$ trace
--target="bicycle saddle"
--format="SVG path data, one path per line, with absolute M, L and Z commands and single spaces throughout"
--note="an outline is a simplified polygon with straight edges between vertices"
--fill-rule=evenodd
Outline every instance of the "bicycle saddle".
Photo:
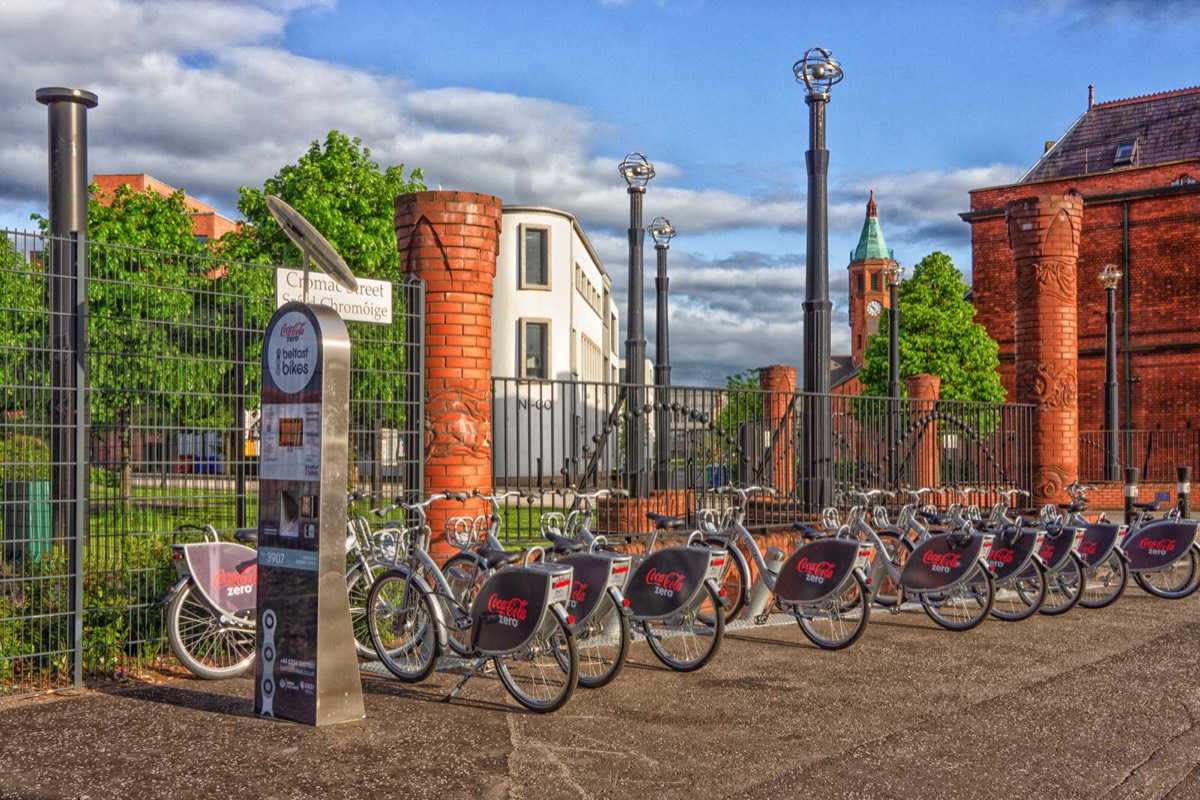
M 571 553 L 580 552 L 586 549 L 587 545 L 582 541 L 569 537 L 554 533 L 550 531 L 546 531 L 545 536 L 552 543 L 551 550 L 556 554 L 563 555 Z
M 951 515 L 947 514 L 935 513 L 924 511 L 919 511 L 918 514 L 924 519 L 934 525 L 941 526 L 947 525 L 952 519 Z
M 652 512 L 647 512 L 646 517 L 655 523 L 657 529 L 680 529 L 684 527 L 685 520 L 681 517 L 677 517 L 659 514 Z
M 1159 502 L 1136 502 L 1131 505 L 1135 508 L 1147 511 L 1155 511 L 1159 510 Z
M 814 527 L 803 523 L 795 522 L 792 526 L 794 530 L 799 531 L 805 538 L 820 538 L 829 535 L 827 531 L 823 529 Z
M 252 528 L 250 529 L 238 529 L 234 534 L 234 540 L 241 543 L 251 545 L 257 545 L 258 541 L 258 528 Z
M 489 548 L 481 548 L 477 551 L 489 570 L 504 565 L 510 565 L 520 561 L 523 557 L 523 553 L 519 551 L 515 551 L 497 550 Z

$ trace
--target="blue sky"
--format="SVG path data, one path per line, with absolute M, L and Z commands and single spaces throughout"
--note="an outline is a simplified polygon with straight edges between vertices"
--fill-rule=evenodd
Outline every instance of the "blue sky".
M 1094 83 L 1098 102 L 1196 85 L 1200 4 L 1167 0 L 1011 0 L 1007 2 L 717 2 L 713 0 L 561 0 L 557 2 L 305 0 L 8 0 L 0 15 L 0 228 L 28 228 L 28 214 L 46 207 L 45 111 L 32 97 L 40 86 L 67 85 L 96 92 L 101 105 L 89 114 L 91 172 L 146 172 L 236 216 L 237 187 L 258 185 L 332 128 L 363 139 L 379 163 L 423 167 L 429 187 L 487 192 L 510 202 L 555 206 L 576 214 L 600 253 L 624 309 L 628 199 L 615 167 L 631 149 L 646 153 L 659 171 L 644 200 L 647 219 L 667 215 L 680 233 L 671 247 L 672 361 L 676 383 L 710 384 L 751 366 L 800 362 L 805 238 L 807 108 L 790 66 L 812 45 L 830 49 L 846 71 L 828 106 L 831 287 L 835 352 L 849 352 L 845 300 L 847 254 L 857 241 L 869 190 L 875 190 L 886 240 L 905 267 L 938 248 L 970 275 L 969 227 L 956 216 L 969 207 L 969 189 L 1014 181 L 1086 109 L 1088 85 Z M 647 297 L 646 331 L 654 331 L 652 295 Z

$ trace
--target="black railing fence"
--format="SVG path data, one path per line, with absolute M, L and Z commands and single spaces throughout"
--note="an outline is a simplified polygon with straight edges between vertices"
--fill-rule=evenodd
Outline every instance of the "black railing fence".
M 82 675 L 110 675 L 153 662 L 166 652 L 162 603 L 175 579 L 166 550 L 181 523 L 212 524 L 223 533 L 257 524 L 258 409 L 263 329 L 277 305 L 274 267 L 91 243 L 86 247 L 40 235 L 9 232 L 0 238 L 0 445 L 0 698 L 79 684 Z M 389 496 L 420 489 L 422 285 L 393 283 L 393 324 L 347 323 L 352 344 L 351 484 Z M 80 290 L 87 300 L 69 320 L 50 312 L 49 293 Z M 73 258 L 87 251 L 86 280 L 53 279 L 57 258 Z M 64 375 L 79 379 L 62 389 Z M 75 342 L 86 342 L 76 358 Z
M 693 525 L 698 509 L 726 507 L 732 498 L 717 490 L 728 484 L 770 486 L 778 492 L 760 508 L 763 518 L 775 523 L 797 521 L 816 512 L 807 502 L 813 476 L 803 474 L 803 437 L 818 424 L 832 426 L 833 461 L 825 467 L 837 486 L 883 488 L 965 485 L 983 489 L 1030 488 L 1031 410 L 1029 406 L 833 396 L 831 420 L 813 420 L 814 397 L 801 392 L 782 394 L 756 390 L 672 387 L 665 391 L 666 402 L 654 402 L 660 393 L 642 392 L 649 400 L 640 409 L 629 407 L 630 386 L 621 384 L 493 378 L 493 473 L 496 490 L 540 488 L 532 509 L 508 515 L 506 535 L 512 540 L 539 539 L 538 511 L 567 511 L 577 503 L 575 492 L 647 486 L 643 501 L 607 501 L 606 506 L 628 505 L 632 513 L 600 513 L 595 523 L 607 533 L 622 535 L 646 532 L 645 510 L 688 516 Z M 625 438 L 633 426 L 643 426 L 645 476 L 631 483 L 626 468 Z M 666 449 L 658 448 L 659 437 L 667 437 Z M 840 504 L 852 502 L 840 494 Z
M 1176 467 L 1191 466 L 1194 475 L 1200 473 L 1200 429 L 1178 429 L 1174 430 L 1146 430 L 1120 431 L 1118 435 L 1118 452 L 1110 455 L 1105 447 L 1106 435 L 1104 431 L 1083 431 L 1080 435 L 1080 480 L 1093 483 L 1104 481 L 1107 473 L 1119 481 L 1124 467 L 1139 468 L 1141 481 L 1174 483 L 1177 479 Z M 1116 469 L 1105 472 L 1106 463 L 1115 465 Z

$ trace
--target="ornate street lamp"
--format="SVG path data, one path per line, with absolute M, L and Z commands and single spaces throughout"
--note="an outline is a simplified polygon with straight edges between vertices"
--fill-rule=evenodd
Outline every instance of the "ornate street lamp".
M 630 201 L 628 295 L 625 381 L 629 385 L 626 406 L 629 414 L 626 441 L 626 461 L 627 489 L 632 497 L 646 497 L 644 438 L 645 433 L 642 415 L 645 351 L 643 296 L 643 248 L 642 201 L 646 186 L 655 174 L 654 167 L 642 153 L 634 152 L 627 155 L 618 169 L 627 184 Z
M 805 438 L 805 465 L 809 489 L 806 495 L 806 507 L 813 512 L 833 503 L 832 459 L 832 415 L 830 366 L 831 358 L 831 305 L 828 292 L 828 243 L 827 188 L 828 153 L 825 147 L 825 110 L 831 87 L 842 80 L 843 71 L 829 51 L 820 47 L 809 49 L 801 60 L 792 65 L 795 79 L 806 87 L 806 102 L 810 108 L 809 149 L 806 154 L 808 180 L 806 279 L 806 298 L 803 304 L 804 324 L 804 391 L 808 393 L 811 413 L 807 415 L 808 434 Z
M 671 368 L 669 350 L 667 250 L 677 231 L 666 217 L 658 217 L 650 224 L 649 231 L 655 243 L 657 260 L 656 295 L 656 343 L 654 377 L 656 389 L 656 486 L 659 490 L 668 488 L 671 451 L 670 421 L 668 412 L 670 377 Z
M 886 278 L 889 290 L 889 309 L 888 390 L 887 442 L 888 452 L 888 469 L 890 482 L 894 487 L 899 481 L 897 458 L 897 436 L 899 428 L 898 420 L 901 392 L 899 375 L 898 322 L 899 303 L 898 298 L 898 287 L 904 271 L 894 260 L 883 272 Z
M 1117 421 L 1118 407 L 1116 337 L 1116 317 L 1115 292 L 1123 274 L 1114 264 L 1107 264 L 1098 277 L 1107 294 L 1105 350 L 1106 354 L 1104 405 L 1104 481 L 1116 481 L 1120 479 L 1120 468 L 1118 460 L 1119 434 Z

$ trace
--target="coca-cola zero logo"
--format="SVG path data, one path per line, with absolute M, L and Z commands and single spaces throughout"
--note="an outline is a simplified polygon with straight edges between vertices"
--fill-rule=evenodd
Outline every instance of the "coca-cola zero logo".
M 227 570 L 220 567 L 212 579 L 212 586 L 215 592 L 225 591 L 226 596 L 246 595 L 254 591 L 257 583 L 257 565 L 253 564 L 241 570 Z
M 306 320 L 302 319 L 291 324 L 285 323 L 280 325 L 280 335 L 288 339 L 289 341 L 294 340 L 304 335 L 306 328 Z
M 1088 556 L 1095 555 L 1099 544 L 1095 541 L 1085 541 L 1079 546 L 1078 551 L 1081 555 Z
M 987 559 L 990 563 L 999 565 L 1004 564 L 1009 564 L 1013 562 L 1015 555 L 1015 551 L 1010 548 L 1000 548 L 1002 549 L 992 550 Z
M 1164 538 L 1159 540 L 1143 539 L 1139 542 L 1139 549 L 1148 551 L 1153 555 L 1165 555 L 1171 552 L 1175 549 L 1176 541 L 1170 538 Z
M 930 551 L 923 555 L 922 562 L 936 572 L 947 573 L 956 568 L 961 564 L 961 556 L 957 553 L 938 553 Z
M 797 570 L 803 574 L 810 575 L 821 578 L 823 580 L 833 577 L 835 566 L 834 562 L 822 561 L 811 561 L 806 557 L 802 557 L 797 564 Z
M 589 584 L 581 581 L 573 581 L 570 596 L 572 606 L 585 601 L 588 593 Z
M 488 611 L 498 615 L 500 624 L 516 627 L 519 622 L 526 620 L 528 614 L 529 600 L 518 597 L 502 598 L 494 592 L 488 599 L 486 606 Z

